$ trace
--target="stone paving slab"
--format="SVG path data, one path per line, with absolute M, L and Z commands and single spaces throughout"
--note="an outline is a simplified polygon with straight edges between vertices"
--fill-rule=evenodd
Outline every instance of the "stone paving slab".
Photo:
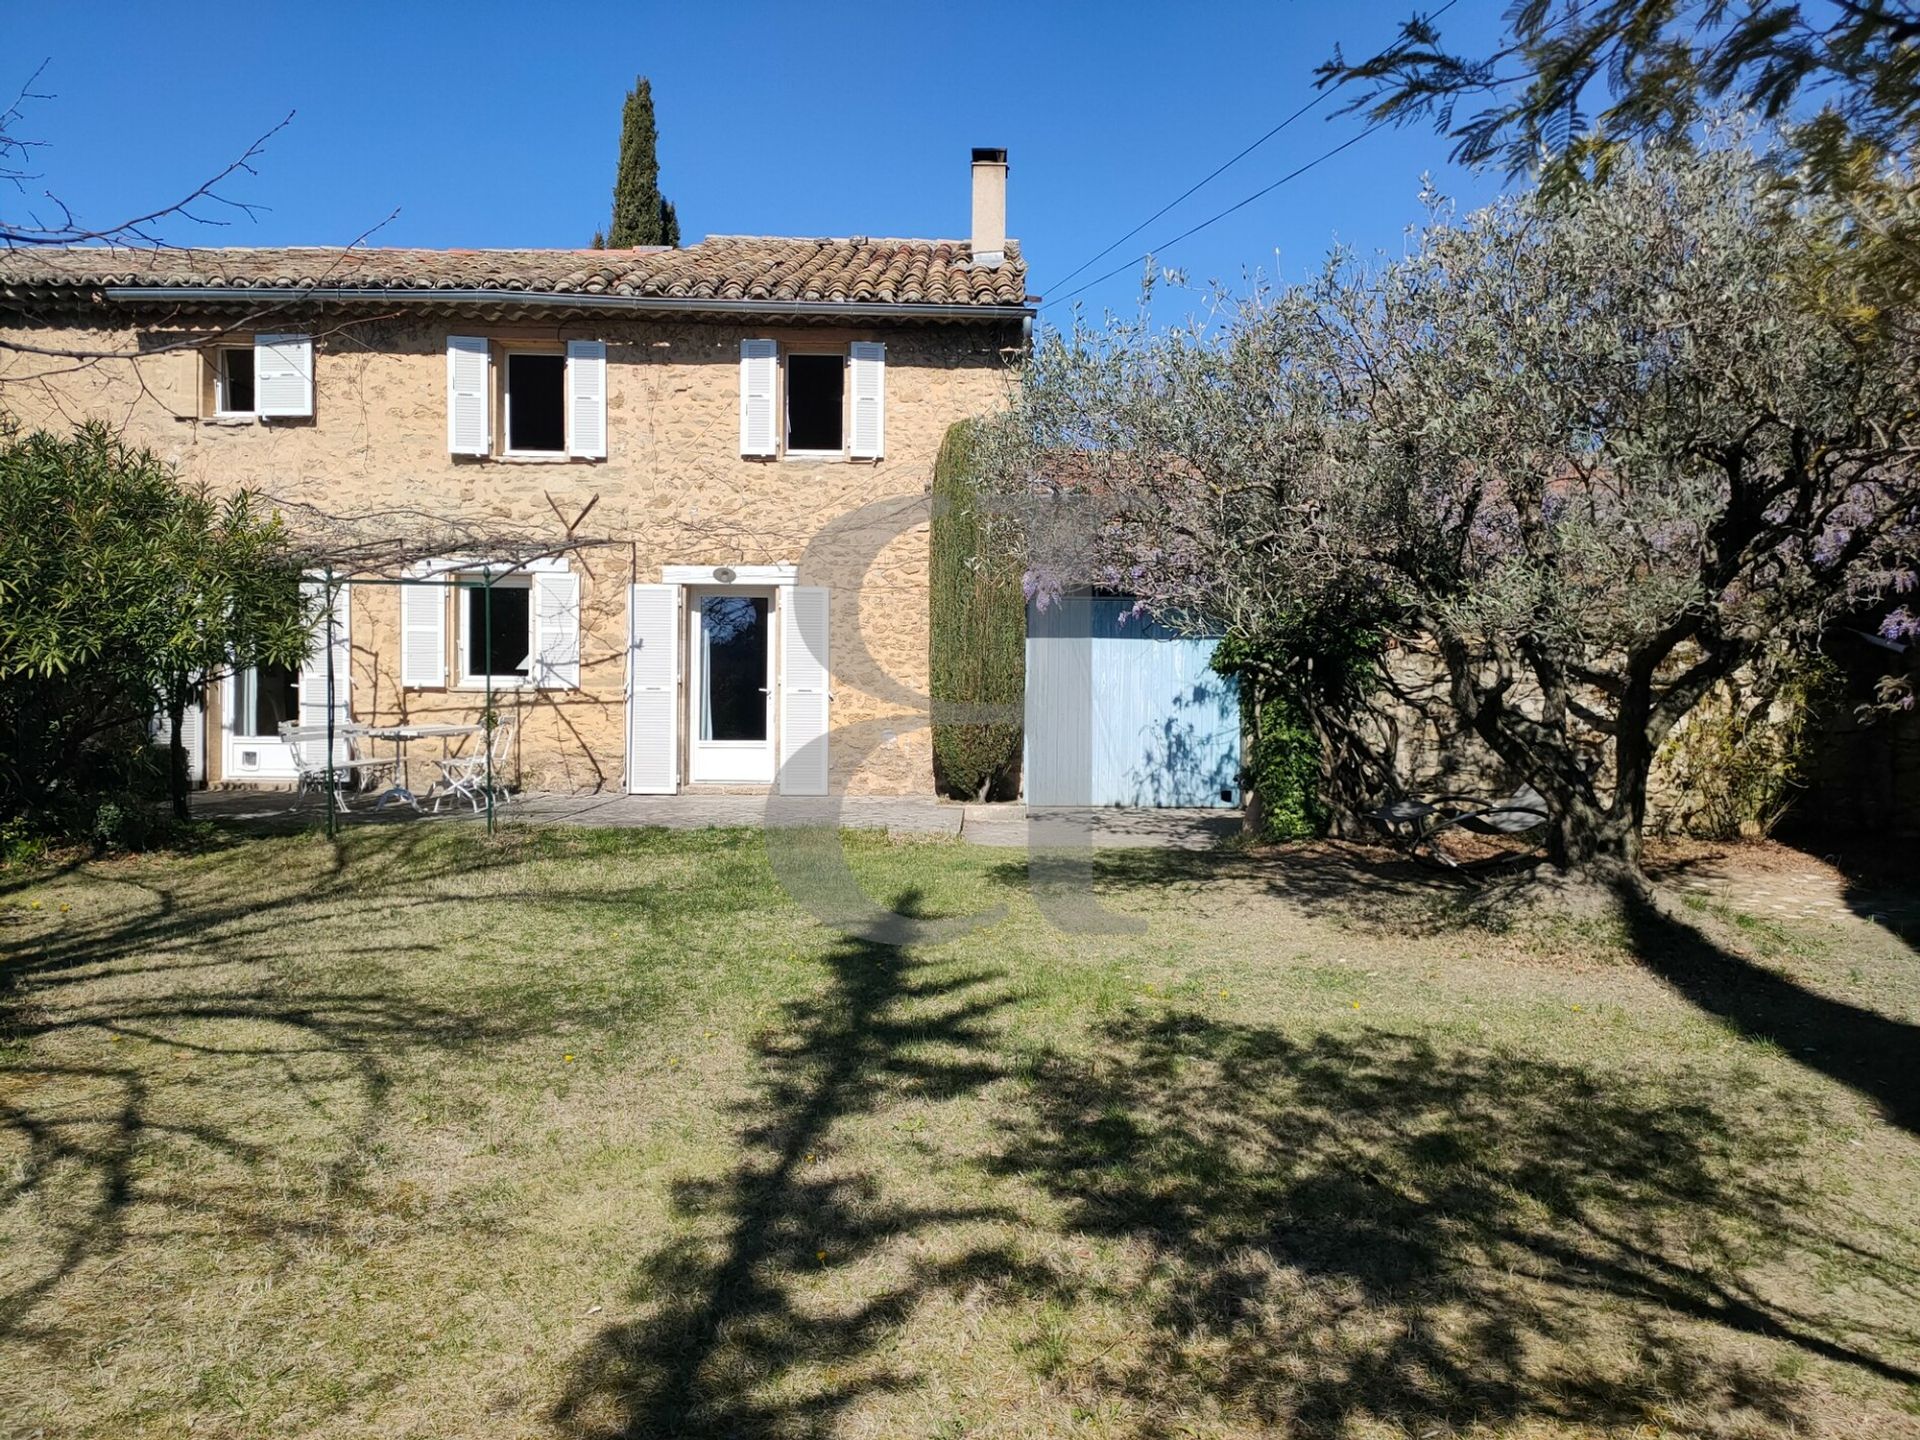
M 1024 804 L 958 804 L 927 797 L 845 796 L 836 809 L 825 801 L 729 794 L 660 796 L 538 794 L 515 798 L 497 811 L 500 821 L 622 828 L 753 828 L 830 823 L 849 829 L 882 829 L 894 834 L 953 836 L 974 844 L 1003 848 L 1076 845 L 1089 830 L 1097 847 L 1207 849 L 1240 832 L 1240 812 L 1214 809 L 1047 809 L 1030 812 Z M 298 796 L 288 791 L 235 789 L 201 792 L 192 797 L 194 813 L 266 832 L 282 832 L 324 823 L 324 810 L 317 795 Z M 370 797 L 355 797 L 356 808 L 340 819 L 344 826 L 434 823 L 476 823 L 482 819 L 464 806 L 435 814 L 395 805 L 373 810 Z

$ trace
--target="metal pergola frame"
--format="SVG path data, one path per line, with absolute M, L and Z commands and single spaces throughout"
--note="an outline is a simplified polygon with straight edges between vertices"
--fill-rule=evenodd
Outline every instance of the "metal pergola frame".
M 531 564 L 594 548 L 631 547 L 629 542 L 575 536 L 573 530 L 598 501 L 595 496 L 558 541 L 524 530 L 476 526 L 460 518 L 403 508 L 348 516 L 329 515 L 306 503 L 263 497 L 288 517 L 296 538 L 292 551 L 305 576 L 319 579 L 323 595 L 326 698 L 326 744 L 325 791 L 328 837 L 337 835 L 340 778 L 336 774 L 336 596 L 359 587 L 406 589 L 413 586 L 455 591 L 473 586 L 476 572 L 483 590 L 483 643 L 488 654 L 492 650 L 494 588 L 500 579 L 529 572 Z M 486 833 L 493 836 L 496 826 L 492 739 L 498 727 L 490 665 L 484 675 L 482 727 L 485 759 Z M 425 564 L 449 567 L 436 575 L 399 574 Z

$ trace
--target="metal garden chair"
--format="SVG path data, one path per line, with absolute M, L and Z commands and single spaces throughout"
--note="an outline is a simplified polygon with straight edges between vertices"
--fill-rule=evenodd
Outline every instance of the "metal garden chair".
M 344 741 L 346 755 L 336 754 L 331 766 L 333 802 L 341 813 L 349 810 L 344 791 L 371 783 L 379 775 L 394 771 L 395 761 L 390 757 L 378 757 L 361 754 L 358 740 L 352 730 L 335 727 L 332 738 L 337 747 Z M 328 789 L 328 730 L 322 726 L 304 726 L 287 721 L 279 727 L 281 737 L 287 743 L 296 765 L 298 793 Z
M 510 754 L 515 733 L 515 722 L 511 719 L 498 721 L 471 754 L 437 759 L 433 762 L 440 772 L 430 792 L 435 814 L 440 811 L 442 800 L 465 798 L 476 814 L 485 808 L 490 755 L 495 803 L 504 803 L 509 795 L 501 778 L 504 759 Z

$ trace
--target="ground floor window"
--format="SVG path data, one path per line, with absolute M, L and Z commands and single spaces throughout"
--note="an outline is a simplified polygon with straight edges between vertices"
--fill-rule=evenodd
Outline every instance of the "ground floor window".
M 278 738 L 280 724 L 297 721 L 299 711 L 297 671 L 285 666 L 267 665 L 239 670 L 235 678 L 235 699 L 234 734 L 244 738 Z
M 526 578 L 498 580 L 491 587 L 491 623 L 488 619 L 488 587 L 477 577 L 462 581 L 458 590 L 461 630 L 462 682 L 466 684 L 514 684 L 526 682 L 531 672 L 531 589 Z

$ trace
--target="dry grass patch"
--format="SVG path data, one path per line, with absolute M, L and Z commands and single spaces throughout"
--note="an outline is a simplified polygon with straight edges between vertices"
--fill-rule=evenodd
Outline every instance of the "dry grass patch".
M 868 893 L 929 919 L 1007 908 L 992 927 L 908 951 L 831 932 L 783 896 L 757 835 L 508 830 L 499 841 L 436 827 L 253 841 L 198 856 L 138 858 L 0 878 L 0 1432 L 25 1435 L 922 1436 L 1891 1435 L 1920 1432 L 1920 1148 L 1906 1114 L 1916 963 L 1896 936 L 1842 913 L 1750 937 L 1732 910 L 1637 918 L 1566 964 L 1471 923 L 1379 919 L 1426 903 L 1417 886 L 1384 870 L 1345 879 L 1315 856 L 1110 859 L 1101 894 L 1145 924 L 1128 936 L 1065 936 L 1047 927 L 1003 854 L 942 842 L 847 841 Z M 1832 1041 L 1850 1023 L 1879 1054 L 1850 1056 Z M 1822 1045 L 1787 1027 L 1795 995 Z

